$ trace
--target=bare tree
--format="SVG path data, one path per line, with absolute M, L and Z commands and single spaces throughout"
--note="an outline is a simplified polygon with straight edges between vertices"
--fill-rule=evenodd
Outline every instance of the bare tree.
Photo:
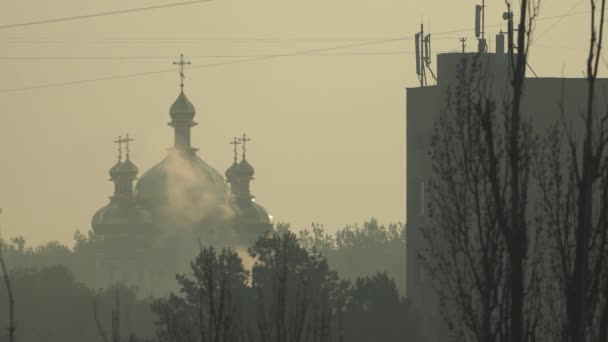
M 159 314 L 161 318 L 157 323 L 159 329 L 158 334 L 160 338 L 178 342 L 186 341 L 191 342 L 197 341 L 204 342 L 233 342 L 245 340 L 245 334 L 241 325 L 243 304 L 245 300 L 246 284 L 248 275 L 237 253 L 227 249 L 222 249 L 219 253 L 212 247 L 201 248 L 200 253 L 190 265 L 194 276 L 178 275 L 177 280 L 181 287 L 180 291 L 183 296 L 171 294 L 168 299 L 157 300 L 153 305 L 153 310 Z
M 455 340 L 500 341 L 522 342 L 535 340 L 540 320 L 540 275 L 541 270 L 540 225 L 530 222 L 529 193 L 534 137 L 530 122 L 520 110 L 533 24 L 538 12 L 539 0 L 521 0 L 517 37 L 513 37 L 513 30 L 509 30 L 509 84 L 504 94 L 500 94 L 501 85 L 476 61 L 465 61 L 460 69 L 457 87 L 449 91 L 445 110 L 437 122 L 432 147 L 432 162 L 435 177 L 431 185 L 431 224 L 422 231 L 429 248 L 423 260 L 435 278 L 441 303 Z M 511 4 L 507 0 L 507 8 L 512 26 Z
M 435 132 L 431 144 L 431 154 L 434 177 L 430 184 L 430 224 L 421 230 L 428 247 L 423 256 L 424 264 L 434 279 L 435 288 L 439 296 L 442 313 L 448 324 L 454 340 L 463 341 L 498 341 L 504 329 L 505 313 L 501 308 L 505 305 L 506 259 L 505 247 L 495 213 L 491 180 L 486 176 L 488 165 L 488 149 L 484 141 L 484 128 L 481 117 L 497 116 L 495 103 L 483 92 L 480 61 L 477 57 L 473 61 L 463 60 L 458 70 L 458 84 L 448 91 L 445 109 L 436 121 Z M 504 155 L 504 144 L 499 135 L 493 139 Z
M 108 342 L 108 340 L 107 335 L 99 318 L 99 315 L 97 305 L 97 300 L 94 298 L 92 303 L 93 313 L 94 318 L 98 332 L 101 338 L 104 342 Z
M 522 118 L 521 107 L 521 102 L 527 66 L 534 21 L 538 14 L 539 0 L 520 0 L 520 18 L 517 31 L 517 53 L 513 53 L 513 30 L 509 30 L 509 41 L 511 76 L 511 89 L 510 112 L 505 121 L 507 171 L 504 175 L 507 179 L 507 188 L 502 191 L 497 165 L 498 157 L 492 147 L 491 122 L 486 121 L 486 143 L 489 148 L 491 165 L 489 174 L 492 184 L 497 215 L 497 222 L 506 244 L 509 268 L 510 318 L 509 335 L 511 342 L 521 342 L 530 338 L 534 339 L 532 329 L 535 321 L 525 317 L 526 277 L 526 261 L 528 257 L 529 239 L 530 232 L 527 212 L 528 204 L 528 193 L 530 170 L 530 140 L 525 137 L 526 131 L 525 122 Z M 511 2 L 506 0 L 508 12 L 511 13 Z M 526 327 L 527 322 L 533 326 Z
M 250 256 L 256 260 L 252 272 L 252 287 L 256 295 L 258 336 L 260 341 L 269 342 L 324 342 L 335 341 L 340 335 L 339 318 L 344 308 L 344 300 L 345 284 L 339 280 L 336 272 L 330 269 L 326 259 L 316 251 L 309 251 L 300 245 L 296 235 L 290 232 L 274 234 L 258 239 L 249 251 Z
M 549 226 L 551 241 L 552 269 L 555 281 L 552 301 L 554 313 L 558 319 L 555 325 L 556 339 L 569 342 L 606 341 L 608 330 L 608 214 L 608 115 L 606 107 L 603 114 L 598 113 L 596 81 L 601 54 L 605 16 L 606 0 L 590 0 L 591 6 L 590 31 L 590 44 L 586 67 L 587 89 L 586 109 L 581 130 L 574 129 L 571 120 L 567 119 L 563 102 L 564 92 L 562 88 L 561 122 L 553 128 L 545 141 L 545 147 L 538 163 L 538 177 L 543 195 L 543 213 Z M 582 140 L 575 137 L 582 130 Z M 599 20 L 597 10 L 598 2 L 600 7 Z
M 9 274 L 2 252 L 4 247 L 4 241 L 0 238 L 0 267 L 2 271 L 3 275 L 3 279 L 6 287 L 9 305 L 9 325 L 8 329 L 9 335 L 9 342 L 16 342 L 15 335 L 16 328 L 15 315 L 15 303 L 14 296 L 11 284 L 11 280 Z

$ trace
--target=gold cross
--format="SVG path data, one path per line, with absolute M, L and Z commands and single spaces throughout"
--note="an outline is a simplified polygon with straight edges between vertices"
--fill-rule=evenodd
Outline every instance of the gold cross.
M 121 139 L 123 140 L 121 141 L 126 143 L 126 159 L 129 159 L 130 155 L 130 142 L 134 141 L 135 140 L 131 138 L 130 139 L 129 134 L 127 134 L 125 139 Z
M 125 141 L 122 138 L 122 136 L 119 136 L 117 141 L 116 139 L 114 142 L 114 143 L 118 144 L 118 160 L 119 162 L 122 161 L 122 143 Z
M 233 141 L 229 142 L 229 144 L 234 145 L 234 160 L 236 163 L 237 159 L 237 145 L 241 143 L 237 137 L 234 137 Z
M 192 63 L 184 61 L 184 56 L 182 53 L 180 56 L 180 60 L 177 62 L 173 62 L 174 65 L 179 65 L 180 67 L 180 73 L 179 71 L 180 77 L 180 86 L 183 90 L 184 84 L 185 75 L 184 72 L 184 65 L 189 65 Z
M 238 140 L 241 141 L 242 145 L 243 153 L 242 155 L 243 157 L 244 160 L 246 156 L 246 143 L 250 141 L 251 141 L 251 139 L 247 137 L 245 133 L 241 136 L 243 137 Z

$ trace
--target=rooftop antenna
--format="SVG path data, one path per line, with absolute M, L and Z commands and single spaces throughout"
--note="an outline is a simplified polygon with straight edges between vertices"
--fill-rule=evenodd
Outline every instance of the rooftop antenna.
M 415 34 L 415 47 L 416 69 L 416 73 L 419 79 L 421 87 L 428 86 L 427 82 L 426 71 L 428 69 L 435 81 L 437 80 L 430 66 L 432 60 L 431 55 L 431 34 L 424 35 L 424 25 L 422 22 L 421 25 L 420 32 Z
M 509 71 L 510 73 L 514 68 L 514 64 L 513 55 L 515 47 L 514 44 L 514 33 L 513 20 L 514 16 L 511 10 L 510 4 L 507 4 L 507 12 L 503 12 L 503 20 L 507 20 L 507 51 Z
M 459 39 L 461 43 L 462 49 L 462 53 L 465 53 L 466 51 L 466 43 L 467 39 L 466 37 L 463 37 L 459 38 Z
M 420 86 L 423 87 L 425 86 L 426 80 L 425 70 L 423 62 L 424 38 L 423 34 L 424 32 L 423 24 L 421 22 L 421 31 L 415 34 L 415 43 L 416 65 L 416 73 L 418 76 L 420 82 Z
M 483 53 L 487 52 L 487 46 L 485 38 L 485 0 L 482 0 L 482 5 L 476 5 L 475 10 L 475 34 L 478 39 L 478 52 Z
M 434 80 L 437 81 L 437 79 L 430 66 L 430 65 L 432 61 L 431 38 L 431 34 L 429 33 L 424 39 L 424 54 L 425 52 L 424 60 L 424 64 L 431 74 Z

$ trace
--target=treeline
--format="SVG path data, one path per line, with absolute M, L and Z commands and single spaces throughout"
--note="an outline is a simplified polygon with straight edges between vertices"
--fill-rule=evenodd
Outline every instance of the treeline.
M 393 280 L 385 273 L 378 273 L 372 276 L 357 278 L 354 283 L 339 278 L 337 272 L 331 269 L 326 258 L 318 251 L 303 248 L 295 234 L 285 231 L 262 237 L 249 249 L 248 256 L 255 260 L 251 271 L 246 270 L 239 255 L 230 249 L 217 250 L 212 247 L 204 248 L 191 264 L 192 274 L 177 276 L 180 292 L 155 301 L 152 307 L 157 316 L 158 338 L 163 341 L 316 341 L 369 341 L 378 337 L 385 341 L 420 341 L 417 330 L 417 321 L 407 301 L 400 296 Z
M 73 250 L 54 242 L 35 248 L 26 248 L 24 239 L 18 238 L 3 246 L 6 258 L 13 267 L 11 273 L 16 301 L 17 336 L 19 341 L 105 341 L 113 341 L 112 337 L 119 336 L 121 341 L 365 341 L 380 337 L 386 341 L 420 341 L 417 318 L 409 303 L 400 294 L 391 271 L 406 264 L 389 259 L 403 252 L 403 228 L 397 225 L 383 226 L 372 220 L 361 226 L 346 227 L 335 236 L 328 235 L 321 226 L 315 225 L 311 231 L 292 233 L 287 225 L 279 225 L 276 232 L 259 238 L 246 253 L 210 246 L 202 247 L 191 263 L 190 271 L 176 276 L 176 292 L 157 298 L 140 298 L 136 290 L 122 287 L 94 290 L 84 284 L 71 270 L 79 271 L 82 260 L 75 262 L 75 256 L 87 254 L 95 237 L 76 234 L 77 242 Z M 0 289 L 0 327 L 8 327 L 7 300 L 4 286 Z M 0 341 L 7 340 L 4 329 L 0 335 Z M 357 256 L 356 249 L 366 250 Z
M 405 230 L 403 224 L 393 224 L 385 225 L 379 224 L 377 220 L 373 218 L 361 225 L 356 224 L 347 226 L 332 234 L 319 224 L 313 224 L 310 229 L 298 231 L 298 242 L 307 249 L 319 251 L 326 257 L 331 268 L 337 271 L 341 278 L 353 281 L 358 277 L 369 275 L 379 272 L 385 272 L 394 279 L 401 294 L 405 295 Z M 28 246 L 26 241 L 21 235 L 6 241 L 4 253 L 6 258 L 10 260 L 9 267 L 16 268 L 35 268 L 58 265 L 64 265 L 72 272 L 77 279 L 91 287 L 95 287 L 96 240 L 95 234 L 91 231 L 85 234 L 77 230 L 74 235 L 74 247 L 70 248 L 56 241 L 47 242 L 38 246 Z M 294 231 L 289 225 L 279 223 L 275 229 L 280 232 Z M 163 252 L 170 253 L 174 248 L 166 248 Z M 172 247 L 176 242 L 167 241 Z M 168 259 L 171 255 L 158 257 Z M 175 269 L 172 274 L 178 273 Z M 196 254 L 195 250 L 192 255 Z
M 101 329 L 111 336 L 112 326 L 112 314 L 117 304 L 117 297 L 121 308 L 121 335 L 125 337 L 124 342 L 129 336 L 154 337 L 154 316 L 150 309 L 152 299 L 137 299 L 133 291 L 122 286 L 103 290 L 94 290 L 77 281 L 65 266 L 49 266 L 38 269 L 17 269 L 10 273 L 15 300 L 16 340 L 24 342 L 47 341 L 51 342 L 102 341 L 95 318 L 94 307 L 96 309 Z M 0 287 L 0 341 L 9 342 L 6 329 L 9 325 L 8 304 L 5 285 L 3 283 Z

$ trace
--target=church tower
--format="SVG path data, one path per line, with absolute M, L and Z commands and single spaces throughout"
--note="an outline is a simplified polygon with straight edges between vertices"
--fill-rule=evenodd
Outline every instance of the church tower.
M 125 139 L 121 137 L 114 143 L 118 143 L 118 161 L 110 170 L 110 179 L 114 184 L 114 194 L 110 198 L 110 203 L 96 212 L 92 219 L 92 228 L 99 242 L 98 249 L 96 273 L 97 285 L 101 286 L 122 283 L 132 285 L 144 285 L 146 274 L 146 253 L 150 250 L 151 240 L 156 234 L 149 212 L 135 201 L 133 190 L 133 183 L 138 173 L 138 169 L 130 158 L 130 144 L 133 140 L 127 135 Z M 126 144 L 126 159 L 122 161 L 122 144 Z
M 136 184 L 135 193 L 136 200 L 151 213 L 154 220 L 166 236 L 195 233 L 196 239 L 186 239 L 192 241 L 200 240 L 203 244 L 215 243 L 223 238 L 222 223 L 228 219 L 229 213 L 228 204 L 229 192 L 228 185 L 221 174 L 197 155 L 198 149 L 192 146 L 191 137 L 191 131 L 197 124 L 194 120 L 197 111 L 187 96 L 184 85 L 184 66 L 190 63 L 185 61 L 182 54 L 179 61 L 174 63 L 180 66 L 180 87 L 178 96 L 169 109 L 169 114 L 171 121 L 167 124 L 173 128 L 174 134 L 173 145 L 164 159 L 144 173 Z
M 247 160 L 246 154 L 247 150 L 247 143 L 252 140 L 244 134 L 240 139 L 235 138 L 230 144 L 234 144 L 234 162 L 226 172 L 226 176 L 231 188 L 231 194 L 235 204 L 236 212 L 233 224 L 235 234 L 238 238 L 238 243 L 247 245 L 252 243 L 259 236 L 273 229 L 273 218 L 267 210 L 255 202 L 255 197 L 251 193 L 250 184 L 254 177 L 255 171 L 253 167 Z M 242 156 L 241 161 L 237 164 L 237 153 L 236 148 L 239 143 L 242 148 Z

